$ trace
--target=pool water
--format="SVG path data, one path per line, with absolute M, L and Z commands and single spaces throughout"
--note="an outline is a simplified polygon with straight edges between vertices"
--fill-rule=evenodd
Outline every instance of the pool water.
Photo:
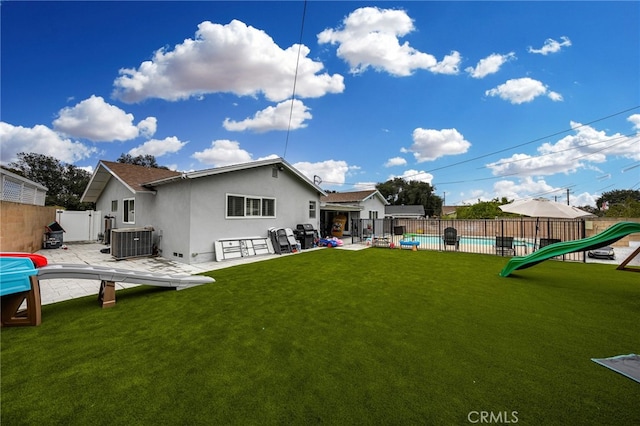
M 426 246 L 443 244 L 442 237 L 433 235 L 407 234 L 402 239 L 412 241 L 418 241 L 421 246 Z M 485 237 L 460 237 L 460 244 L 471 244 L 495 247 L 495 238 Z M 526 242 L 520 239 L 515 239 L 515 245 L 522 245 L 526 244 L 527 246 L 532 247 L 533 243 Z

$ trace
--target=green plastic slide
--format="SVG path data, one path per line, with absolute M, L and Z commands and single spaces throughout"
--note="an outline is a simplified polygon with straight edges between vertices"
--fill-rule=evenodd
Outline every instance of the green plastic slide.
M 575 252 L 592 250 L 609 245 L 630 234 L 640 232 L 640 223 L 632 222 L 620 222 L 600 233 L 585 239 L 561 242 L 555 243 L 544 247 L 526 256 L 518 256 L 511 258 L 504 268 L 500 271 L 500 276 L 505 277 L 509 275 L 515 270 L 528 268 L 548 259 L 562 255 Z

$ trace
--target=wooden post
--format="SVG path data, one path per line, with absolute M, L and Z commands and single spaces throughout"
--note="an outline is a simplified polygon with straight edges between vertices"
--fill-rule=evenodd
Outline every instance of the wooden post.
M 640 255 L 640 245 L 636 250 L 621 263 L 616 269 L 618 270 L 622 270 L 636 272 L 640 272 L 640 268 L 636 267 L 627 267 L 627 264 L 631 262 L 631 260 Z
M 115 306 L 116 301 L 115 294 L 115 282 L 102 280 L 101 285 L 98 297 L 98 301 L 100 302 L 102 308 L 112 307 Z
M 35 276 L 30 276 L 31 290 L 2 296 L 1 307 L 1 317 L 0 326 L 37 326 L 41 324 L 41 296 L 38 278 Z M 21 305 L 26 300 L 26 309 L 20 310 Z

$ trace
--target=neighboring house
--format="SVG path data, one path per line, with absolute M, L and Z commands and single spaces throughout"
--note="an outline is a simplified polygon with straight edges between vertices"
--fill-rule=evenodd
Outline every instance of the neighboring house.
M 281 158 L 272 159 L 183 173 L 161 169 L 104 161 L 99 163 L 82 198 L 82 202 L 95 202 L 97 210 L 113 217 L 114 228 L 128 228 L 153 227 L 155 243 L 160 254 L 166 258 L 187 263 L 197 263 L 214 260 L 215 256 L 214 245 L 218 240 L 252 237 L 267 238 L 270 227 L 295 229 L 297 225 L 310 223 L 317 230 L 319 226 L 320 197 L 325 194 L 322 190 L 300 172 Z
M 442 206 L 442 217 L 452 218 L 455 219 L 456 217 L 457 210 L 457 206 Z
M 422 205 L 387 205 L 385 208 L 385 217 L 397 219 L 417 219 L 426 217 L 424 206 Z
M 46 187 L 0 167 L 0 196 L 3 201 L 8 201 L 25 204 L 44 206 L 46 197 L 47 189 Z
M 351 235 L 351 225 L 354 220 L 365 219 L 383 219 L 385 212 L 385 207 L 388 203 L 378 190 L 373 189 L 371 190 L 329 193 L 322 197 L 320 206 L 321 214 L 321 230 L 323 235 L 330 235 L 333 219 L 337 216 L 343 215 L 347 218 L 344 231 L 344 235 Z

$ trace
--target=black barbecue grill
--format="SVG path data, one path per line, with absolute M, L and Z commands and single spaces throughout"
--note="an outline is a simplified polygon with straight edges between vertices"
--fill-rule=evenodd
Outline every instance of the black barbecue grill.
M 300 243 L 302 249 L 308 249 L 313 247 L 315 236 L 315 231 L 313 228 L 312 224 L 298 224 L 296 227 L 295 234 L 296 238 Z

